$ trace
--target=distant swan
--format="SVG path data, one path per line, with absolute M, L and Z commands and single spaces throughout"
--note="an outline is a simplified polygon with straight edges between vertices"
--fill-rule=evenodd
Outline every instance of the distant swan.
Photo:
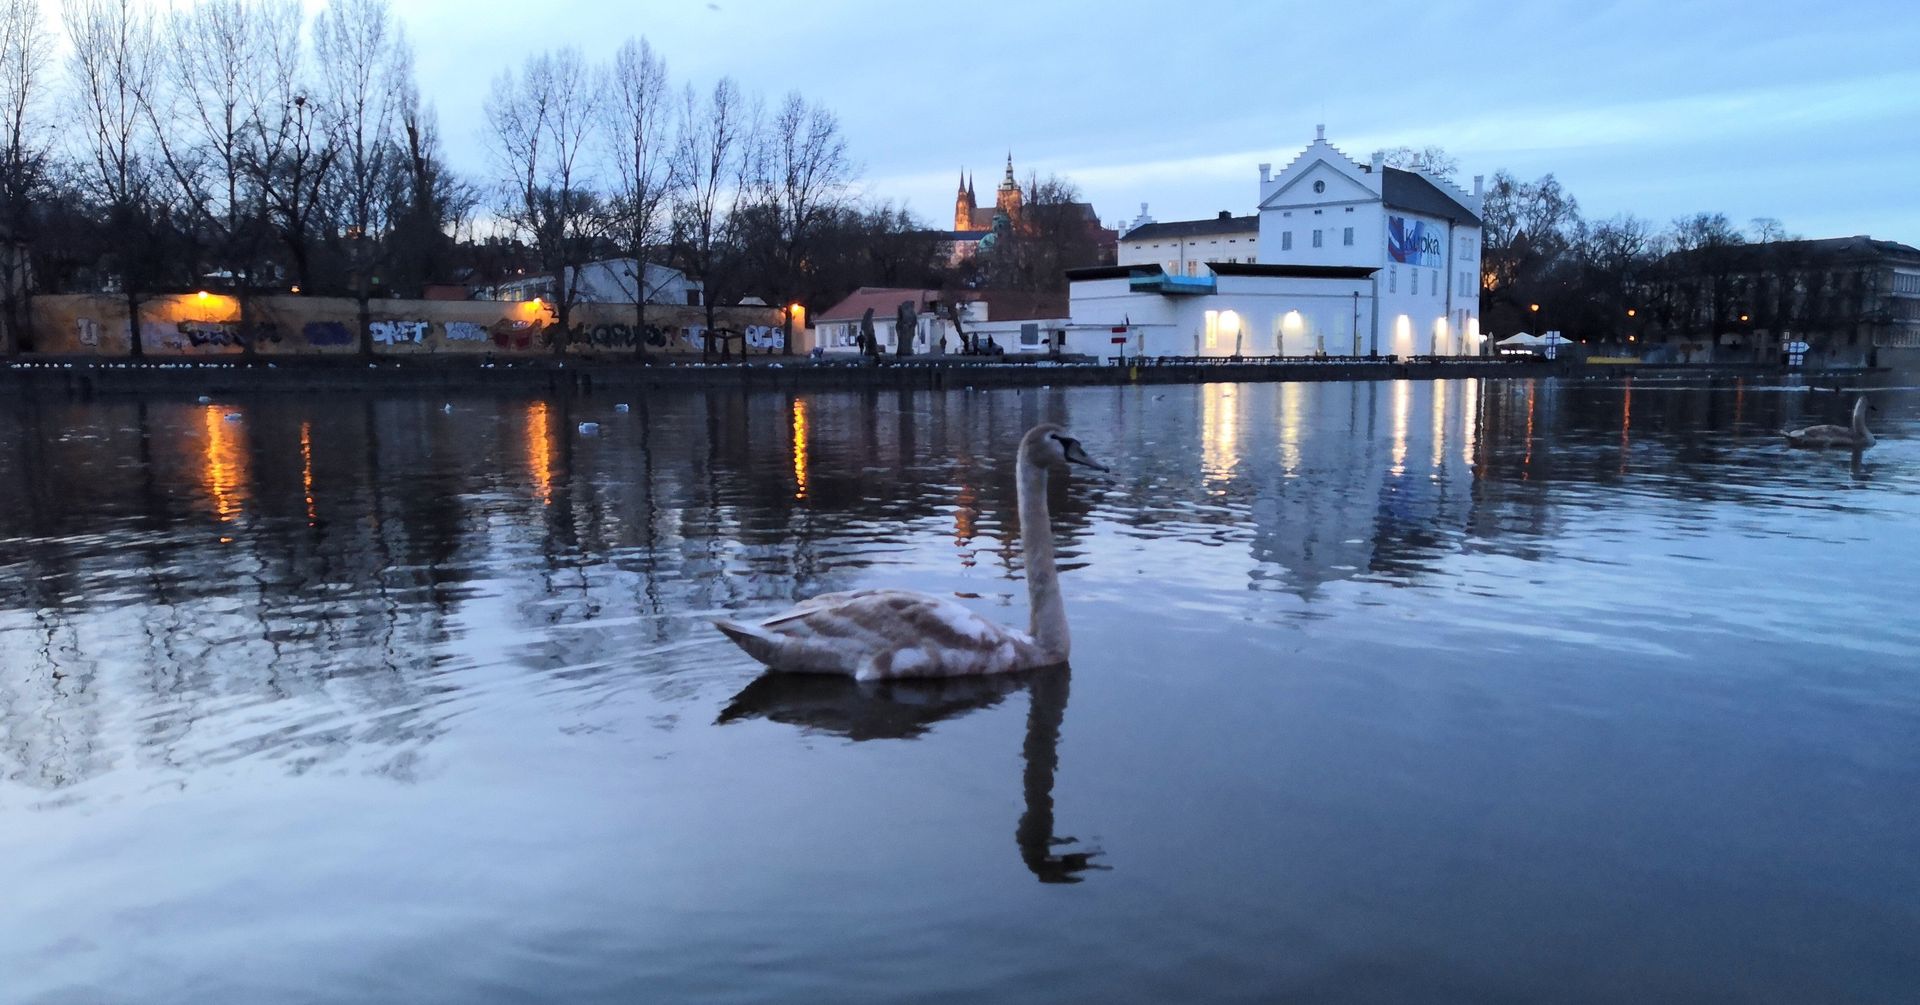
M 1046 495 L 1049 469 L 1073 463 L 1108 470 L 1088 456 L 1078 441 L 1058 426 L 1043 423 L 1024 435 L 1017 453 L 1018 506 L 1031 614 L 1030 633 L 987 620 L 953 600 L 912 591 L 879 589 L 823 594 L 754 625 L 718 618 L 714 625 L 755 659 L 776 670 L 849 676 L 862 680 L 913 677 L 944 677 L 1001 673 L 1061 665 L 1069 658 L 1070 638 L 1056 567 Z
M 1854 404 L 1850 426 L 1828 424 L 1816 425 L 1794 430 L 1781 430 L 1789 446 L 1807 448 L 1822 448 L 1833 447 L 1857 450 L 1863 450 L 1874 445 L 1877 439 L 1866 429 L 1865 418 L 1869 406 L 1865 396 L 1858 396 Z

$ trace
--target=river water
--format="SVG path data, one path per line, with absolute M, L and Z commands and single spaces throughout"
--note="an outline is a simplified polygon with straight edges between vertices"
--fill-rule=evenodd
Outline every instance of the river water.
M 1920 988 L 1920 390 L 1877 389 L 1879 445 L 1862 458 L 1784 450 L 1772 429 L 1844 417 L 1852 395 L 1780 384 L 1453 381 L 804 395 L 723 394 L 557 400 L 293 398 L 0 402 L 0 1001 L 182 1002 L 1497 1000 L 1895 1001 Z M 870 586 L 916 587 L 1025 624 L 1010 452 L 1026 427 L 1064 422 L 1115 472 L 1052 487 L 1075 650 L 1071 670 L 927 688 L 765 677 L 705 619 L 772 612 L 815 592 Z

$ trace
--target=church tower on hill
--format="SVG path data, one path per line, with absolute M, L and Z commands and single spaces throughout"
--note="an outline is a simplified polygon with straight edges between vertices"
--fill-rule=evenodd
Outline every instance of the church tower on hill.
M 992 230 L 996 216 L 1003 214 L 1009 222 L 1018 222 L 1024 202 L 1024 194 L 1015 178 L 1011 153 L 1009 153 L 1003 178 L 996 191 L 995 203 L 990 207 L 982 207 L 977 198 L 972 178 L 962 170 L 956 196 L 954 226 L 955 232 L 980 232 Z
M 1010 221 L 1018 221 L 1022 206 L 1022 192 L 1015 178 L 1011 152 L 1009 152 L 1003 179 L 998 187 L 996 197 L 996 209 L 1005 213 Z

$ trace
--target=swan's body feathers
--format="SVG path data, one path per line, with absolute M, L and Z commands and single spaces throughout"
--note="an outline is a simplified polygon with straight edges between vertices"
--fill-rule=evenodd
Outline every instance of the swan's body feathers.
M 1021 537 L 1026 560 L 1031 633 L 990 621 L 953 600 L 912 591 L 878 589 L 822 594 L 754 625 L 720 618 L 715 626 L 757 661 L 787 672 L 845 675 L 860 680 L 972 676 L 1030 670 L 1065 664 L 1070 653 L 1070 637 L 1059 587 L 1049 515 L 1046 506 L 1047 468 L 1077 464 L 1106 471 L 1061 427 L 1044 423 L 1031 428 L 1020 442 L 1016 464 Z
M 1831 424 L 1815 425 L 1796 430 L 1780 430 L 1789 446 L 1807 448 L 1827 448 L 1832 447 L 1860 450 L 1872 447 L 1877 439 L 1865 426 L 1865 417 L 1869 406 L 1865 396 L 1860 396 L 1854 401 L 1850 426 Z
M 1790 446 L 1815 448 L 1826 447 L 1839 447 L 1850 448 L 1871 446 L 1874 441 L 1871 433 L 1866 434 L 1864 439 L 1857 438 L 1850 427 L 1831 424 L 1822 424 L 1795 430 L 1782 430 Z
M 953 600 L 907 590 L 871 589 L 816 595 L 792 609 L 755 624 L 716 620 L 716 626 L 751 656 L 773 668 L 790 672 L 847 675 L 861 680 L 978 675 L 1034 668 L 1050 663 L 1029 634 L 986 619 Z

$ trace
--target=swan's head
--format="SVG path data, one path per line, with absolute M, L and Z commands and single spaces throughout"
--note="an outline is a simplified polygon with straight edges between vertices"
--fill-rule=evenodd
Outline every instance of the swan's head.
M 1857 418 L 1863 418 L 1869 411 L 1878 412 L 1877 408 L 1871 405 L 1866 397 L 1863 395 L 1857 397 L 1853 409 L 1853 415 Z
M 1052 424 L 1041 424 L 1030 430 L 1022 440 L 1019 455 L 1021 460 L 1045 468 L 1053 468 L 1073 464 L 1081 465 L 1105 472 L 1111 470 L 1088 455 L 1078 440 L 1062 427 Z

